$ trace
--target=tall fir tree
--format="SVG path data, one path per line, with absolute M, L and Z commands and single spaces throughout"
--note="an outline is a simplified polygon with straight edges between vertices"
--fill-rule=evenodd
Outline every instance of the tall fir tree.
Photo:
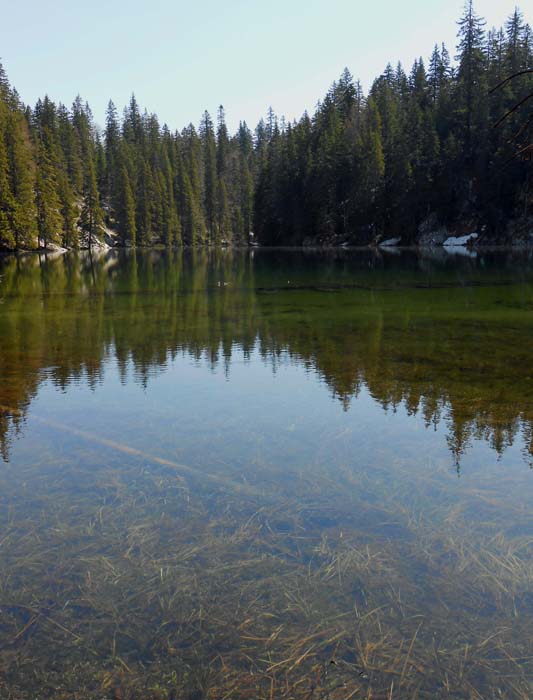
M 58 186 L 56 173 L 49 150 L 43 141 L 38 143 L 36 190 L 38 232 L 41 246 L 47 248 L 52 244 L 58 245 L 61 241 L 62 222 L 61 211 L 61 203 L 58 193 Z
M 95 163 L 90 158 L 86 164 L 86 169 L 83 193 L 83 203 L 81 208 L 80 221 L 80 227 L 86 238 L 86 244 L 90 248 L 99 242 L 102 234 L 103 216 L 100 206 Z
M 205 110 L 200 127 L 200 138 L 202 143 L 203 157 L 204 183 L 204 198 L 205 218 L 209 243 L 216 243 L 218 237 L 216 212 L 217 210 L 217 176 L 216 153 L 216 144 L 213 123 L 208 112 Z

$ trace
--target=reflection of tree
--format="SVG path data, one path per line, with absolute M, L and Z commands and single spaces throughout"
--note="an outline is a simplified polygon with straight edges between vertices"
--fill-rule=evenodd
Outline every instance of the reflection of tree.
M 317 371 L 346 408 L 363 385 L 386 410 L 402 405 L 411 413 L 419 411 L 428 427 L 446 419 L 449 426 L 449 445 L 457 463 L 472 438 L 486 439 L 500 454 L 521 430 L 532 445 L 533 410 L 529 389 L 533 350 L 522 309 L 532 307 L 531 291 L 527 285 L 503 286 L 503 282 L 526 274 L 515 261 L 511 269 L 500 265 L 482 272 L 468 259 L 461 263 L 414 257 L 398 262 L 371 253 L 367 257 L 295 255 L 269 252 L 259 253 L 188 251 L 114 252 L 92 259 L 82 256 L 10 258 L 1 267 L 0 295 L 4 301 L 0 318 L 0 404 L 17 410 L 0 409 L 0 441 L 5 454 L 9 431 L 16 428 L 45 375 L 64 388 L 71 380 L 83 378 L 93 387 L 99 383 L 105 358 L 115 356 L 124 381 L 131 366 L 138 381 L 147 384 L 150 374 L 165 366 L 169 358 L 181 353 L 229 368 L 234 347 L 249 355 L 255 347 L 274 366 L 286 356 Z M 510 354 L 513 359 L 512 375 L 509 371 Z

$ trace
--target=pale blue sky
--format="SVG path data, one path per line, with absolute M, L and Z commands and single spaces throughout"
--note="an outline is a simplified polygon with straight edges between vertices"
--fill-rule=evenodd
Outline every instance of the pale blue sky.
M 253 127 L 270 106 L 290 119 L 299 117 L 306 108 L 310 111 L 346 65 L 366 88 L 388 63 L 401 60 L 408 69 L 417 55 L 428 56 L 435 42 L 446 42 L 453 56 L 456 38 L 456 21 L 462 13 L 463 0 L 405 0 L 401 2 L 362 0 L 248 0 L 204 0 L 198 3 L 180 0 L 94 0 L 82 3 L 78 0 L 0 0 L 0 56 L 10 78 L 24 101 L 32 104 L 45 93 L 69 106 L 78 92 L 91 104 L 97 123 L 102 124 L 106 104 L 110 96 L 121 110 L 133 90 L 141 103 L 172 128 L 182 128 L 188 121 L 197 124 L 205 107 L 214 115 L 219 104 L 224 104 L 231 129 L 243 118 Z M 500 26 L 513 10 L 517 0 L 476 0 L 476 11 L 487 19 L 487 26 Z M 528 0 L 520 5 L 529 22 L 533 22 Z

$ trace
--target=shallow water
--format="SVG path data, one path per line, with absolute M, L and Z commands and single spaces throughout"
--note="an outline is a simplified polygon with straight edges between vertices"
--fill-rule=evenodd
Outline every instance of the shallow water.
M 471 698 L 531 698 L 533 694 L 533 511 L 533 259 L 526 254 L 488 253 L 473 258 L 445 253 L 255 251 L 108 253 L 102 256 L 11 257 L 0 260 L 0 648 L 0 698 L 11 700 L 42 698 Z

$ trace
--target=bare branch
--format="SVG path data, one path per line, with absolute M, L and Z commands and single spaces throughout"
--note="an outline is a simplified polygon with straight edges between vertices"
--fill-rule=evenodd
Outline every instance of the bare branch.
M 533 69 L 525 69 L 514 74 L 506 78 L 489 91 L 489 95 L 493 93 L 499 89 L 502 88 L 509 82 L 516 78 L 526 74 L 533 74 Z
M 512 114 L 525 104 L 529 99 L 533 98 L 533 93 L 531 93 L 517 103 L 497 121 L 493 126 L 495 128 L 499 126 Z

